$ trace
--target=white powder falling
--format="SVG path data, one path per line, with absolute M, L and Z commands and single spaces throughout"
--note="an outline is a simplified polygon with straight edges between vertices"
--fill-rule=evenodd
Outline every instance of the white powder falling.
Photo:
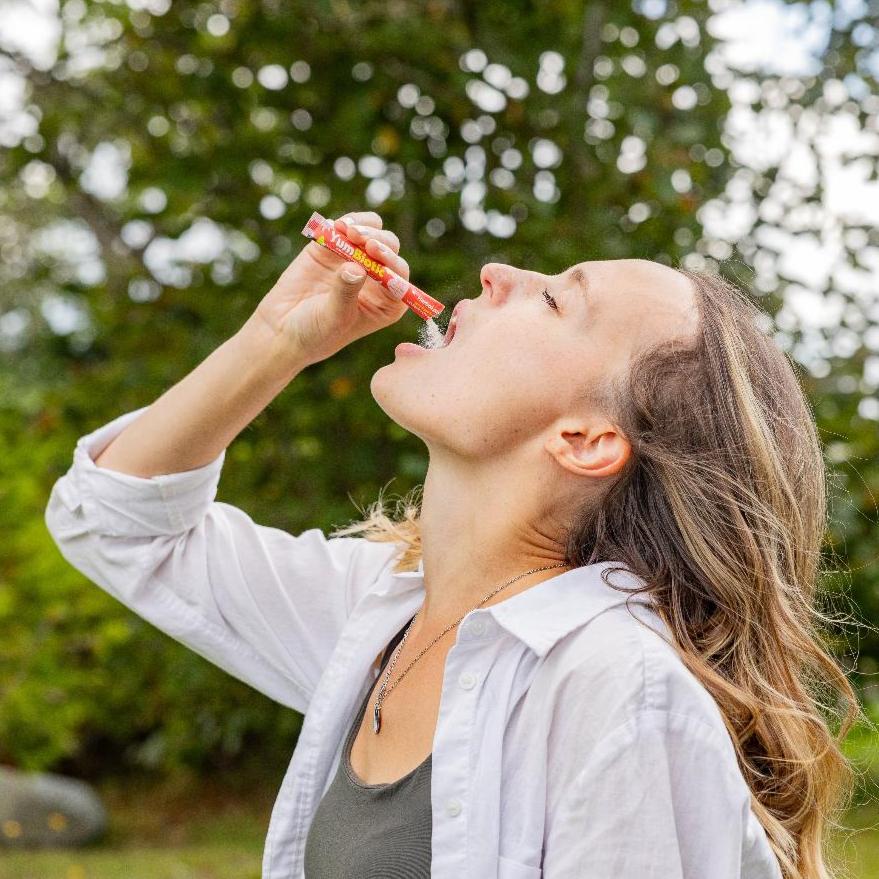
M 433 318 L 430 318 L 425 321 L 418 334 L 418 342 L 422 347 L 431 348 L 436 348 L 442 346 L 444 340 L 445 330 L 440 328 Z

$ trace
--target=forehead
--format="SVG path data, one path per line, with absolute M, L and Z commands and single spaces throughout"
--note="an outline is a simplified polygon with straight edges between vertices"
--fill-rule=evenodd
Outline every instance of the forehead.
M 698 318 L 695 288 L 685 275 L 663 264 L 644 259 L 618 259 L 581 262 L 570 267 L 564 276 L 576 285 L 581 274 L 587 285 L 587 296 L 592 320 L 597 322 L 606 318 L 629 330 L 638 327 L 655 339 L 658 332 L 665 336 L 695 331 Z

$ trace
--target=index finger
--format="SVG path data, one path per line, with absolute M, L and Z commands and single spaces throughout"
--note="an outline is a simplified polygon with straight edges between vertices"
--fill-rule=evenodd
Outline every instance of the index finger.
M 363 211 L 359 212 L 350 212 L 337 219 L 347 224 L 368 225 L 381 229 L 384 225 L 381 216 L 377 213 L 373 211 Z

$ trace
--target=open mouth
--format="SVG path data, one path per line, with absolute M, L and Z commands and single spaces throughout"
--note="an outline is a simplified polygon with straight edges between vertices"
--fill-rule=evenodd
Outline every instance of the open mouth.
M 419 331 L 419 346 L 433 351 L 448 346 L 456 338 L 459 328 L 463 299 L 454 308 L 445 329 L 435 320 L 426 320 Z
M 459 326 L 464 312 L 469 304 L 467 300 L 460 300 L 454 307 L 444 335 L 441 347 L 445 347 L 449 345 L 458 334 Z
M 451 342 L 455 335 L 457 327 L 457 315 L 453 313 L 443 338 L 442 347 L 448 346 Z

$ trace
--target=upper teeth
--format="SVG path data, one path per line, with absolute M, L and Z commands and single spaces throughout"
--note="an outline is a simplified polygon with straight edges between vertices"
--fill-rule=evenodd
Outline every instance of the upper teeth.
M 456 318 L 454 315 L 450 320 L 444 338 L 447 345 L 450 342 L 454 333 L 456 325 Z

